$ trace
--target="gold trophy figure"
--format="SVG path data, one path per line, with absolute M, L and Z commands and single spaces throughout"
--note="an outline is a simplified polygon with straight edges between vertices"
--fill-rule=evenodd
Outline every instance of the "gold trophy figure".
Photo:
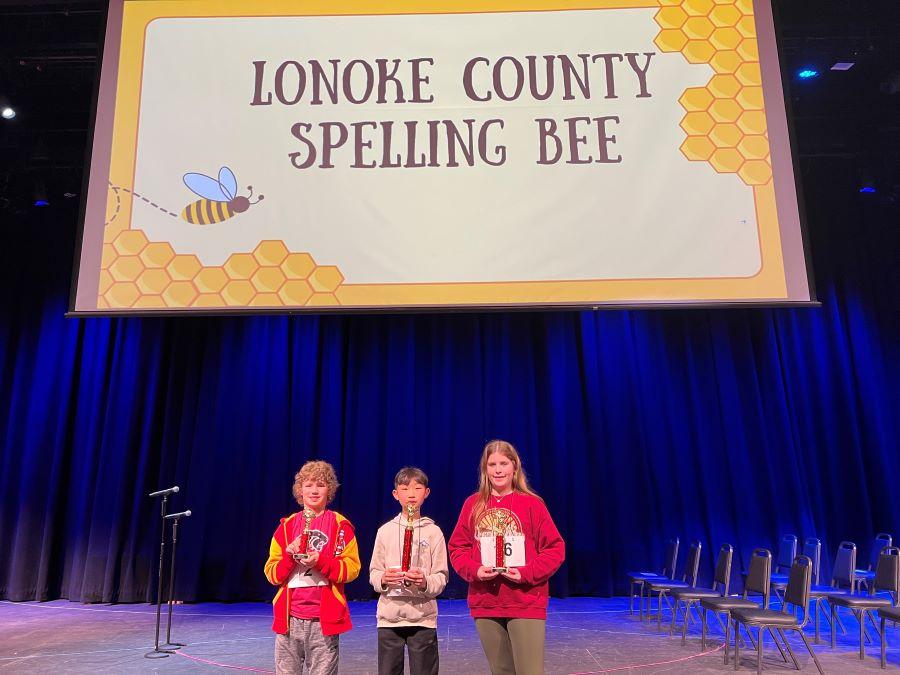
M 308 553 L 310 533 L 310 526 L 315 514 L 310 509 L 305 509 L 303 514 L 304 520 L 304 529 L 301 535 L 300 542 L 298 546 L 298 551 L 292 555 L 293 559 L 302 563 L 305 563 L 308 559 Z

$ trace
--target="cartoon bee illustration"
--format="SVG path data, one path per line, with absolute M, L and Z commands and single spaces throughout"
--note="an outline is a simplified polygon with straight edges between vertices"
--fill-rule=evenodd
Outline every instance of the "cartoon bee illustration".
M 225 165 L 219 170 L 218 179 L 199 173 L 188 173 L 183 176 L 184 183 L 190 190 L 201 198 L 185 207 L 181 213 L 182 219 L 191 224 L 205 225 L 219 223 L 247 210 L 264 199 L 264 195 L 259 195 L 256 201 L 250 201 L 253 195 L 253 187 L 248 185 L 249 197 L 237 196 L 237 180 L 232 170 Z

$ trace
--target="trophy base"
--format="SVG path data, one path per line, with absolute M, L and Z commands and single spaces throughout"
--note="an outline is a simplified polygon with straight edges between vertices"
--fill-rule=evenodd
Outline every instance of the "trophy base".
M 509 567 L 493 567 L 490 569 L 494 572 L 500 573 L 504 573 L 509 571 Z
M 309 555 L 307 554 L 293 554 L 292 556 L 295 561 L 306 564 L 309 560 Z

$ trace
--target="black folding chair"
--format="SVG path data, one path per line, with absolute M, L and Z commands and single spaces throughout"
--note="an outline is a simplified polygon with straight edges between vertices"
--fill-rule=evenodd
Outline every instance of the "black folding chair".
M 770 551 L 763 549 L 755 549 L 751 555 L 749 570 L 746 576 L 743 594 L 740 598 L 729 596 L 714 598 L 704 598 L 700 599 L 701 613 L 701 650 L 706 651 L 707 617 L 707 611 L 712 611 L 719 621 L 719 614 L 725 614 L 724 628 L 725 638 L 724 663 L 728 663 L 729 653 L 728 649 L 731 612 L 739 608 L 749 609 L 760 608 L 760 604 L 748 598 L 751 593 L 761 596 L 762 608 L 768 608 L 770 597 L 770 583 L 772 556 Z M 754 638 L 749 636 L 752 644 Z M 740 639 L 738 635 L 734 639 Z
M 813 564 L 813 568 L 812 585 L 818 585 L 820 579 L 821 551 L 822 545 L 820 539 L 813 537 L 807 537 L 804 542 L 802 554 L 810 558 Z
M 670 637 L 674 634 L 679 605 L 684 603 L 684 615 L 682 623 L 682 645 L 686 644 L 686 636 L 688 623 L 691 615 L 692 606 L 704 598 L 720 598 L 728 596 L 733 556 L 733 547 L 729 544 L 724 544 L 718 553 L 713 581 L 711 588 L 699 588 L 695 587 L 683 588 L 674 588 L 669 592 L 675 603 L 672 615 L 672 620 L 670 628 Z
M 815 643 L 820 644 L 820 616 L 824 616 L 830 628 L 832 619 L 828 596 L 845 592 L 850 593 L 855 586 L 856 545 L 852 542 L 844 542 L 839 544 L 835 558 L 831 576 L 830 585 L 821 585 L 815 583 L 811 586 L 810 595 L 811 600 L 814 604 L 815 630 Z M 843 635 L 846 631 L 839 616 L 837 616 L 837 626 Z M 840 590 L 846 587 L 846 591 Z
M 780 601 L 782 593 L 786 587 L 788 580 L 788 573 L 797 554 L 798 537 L 791 534 L 783 536 L 779 545 L 771 580 L 771 590 Z
M 641 621 L 644 617 L 643 606 L 643 592 L 645 582 L 649 579 L 674 579 L 680 541 L 677 536 L 666 541 L 664 558 L 661 573 L 656 573 L 651 571 L 641 572 L 627 572 L 630 583 L 629 602 L 630 613 L 634 615 L 633 601 L 635 597 L 635 588 L 637 586 Z
M 892 536 L 887 533 L 878 533 L 875 537 L 872 546 L 869 563 L 866 569 L 855 569 L 855 575 L 857 586 L 857 591 L 861 591 L 862 585 L 869 591 L 871 583 L 874 579 L 876 566 L 881 552 L 885 547 L 889 547 L 893 545 Z
M 834 624 L 837 607 L 845 607 L 850 609 L 859 622 L 859 659 L 865 659 L 865 621 L 867 616 L 875 629 L 879 631 L 880 639 L 884 642 L 884 634 L 876 623 L 871 611 L 886 608 L 897 607 L 900 600 L 900 549 L 892 546 L 884 549 L 879 557 L 876 567 L 875 576 L 869 586 L 869 594 L 856 593 L 828 596 L 831 607 L 832 622 L 831 639 L 832 648 L 836 647 Z M 887 595 L 875 595 L 875 593 L 884 593 Z
M 780 637 L 797 670 L 802 669 L 785 635 L 785 630 L 797 631 L 821 675 L 825 673 L 805 635 L 803 629 L 809 620 L 809 592 L 812 576 L 812 560 L 806 556 L 798 556 L 791 567 L 781 611 L 762 609 L 737 609 L 732 612 L 736 639 L 741 625 L 747 628 L 758 627 L 758 634 L 756 647 L 757 655 L 757 673 L 761 673 L 764 641 L 764 630 L 768 630 L 779 649 L 783 653 L 775 635 L 776 631 Z M 738 670 L 740 666 L 740 641 L 735 639 L 735 652 L 734 669 Z M 803 619 L 801 623 L 790 607 L 802 608 Z
M 881 645 L 881 669 L 886 668 L 886 621 L 900 622 L 900 607 L 892 607 L 888 608 L 882 608 L 878 610 L 880 621 Z
M 676 588 L 686 588 L 696 586 L 702 544 L 697 540 L 690 544 L 689 550 L 685 558 L 684 565 L 682 571 L 681 580 L 661 579 L 653 579 L 645 581 L 648 597 L 648 603 L 651 596 L 655 593 L 658 597 L 657 610 L 657 628 L 661 631 L 661 619 L 664 600 L 671 611 L 674 611 L 669 598 L 670 591 Z

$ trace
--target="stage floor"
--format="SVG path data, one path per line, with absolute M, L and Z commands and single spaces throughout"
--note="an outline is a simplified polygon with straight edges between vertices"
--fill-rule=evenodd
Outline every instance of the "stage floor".
M 273 635 L 270 630 L 271 610 L 268 604 L 206 604 L 177 606 L 173 623 L 173 640 L 188 643 L 179 654 L 158 660 L 147 660 L 143 654 L 153 648 L 155 610 L 151 605 L 84 605 L 62 601 L 39 603 L 0 602 L 0 671 L 23 673 L 49 673 L 208 672 L 225 669 L 252 672 L 273 672 Z M 699 627 L 689 632 L 688 645 L 681 647 L 680 638 L 658 633 L 655 623 L 643 623 L 629 614 L 627 599 L 576 598 L 550 601 L 546 662 L 548 674 L 630 672 L 653 673 L 732 673 L 733 665 L 725 666 L 717 624 L 708 653 L 699 654 Z M 439 637 L 442 672 L 475 674 L 489 672 L 472 622 L 463 600 L 440 601 Z M 356 674 L 375 673 L 376 641 L 374 602 L 350 603 L 355 629 L 341 638 L 341 673 Z M 880 672 L 877 643 L 868 646 L 866 661 L 859 661 L 855 638 L 858 626 L 849 615 L 844 620 L 850 635 L 839 637 L 838 649 L 832 650 L 823 644 L 815 648 L 826 673 Z M 768 639 L 765 666 L 769 672 L 791 672 Z M 808 654 L 796 637 L 790 641 L 805 671 L 817 672 Z M 889 670 L 900 667 L 900 648 L 889 649 Z M 742 669 L 755 669 L 755 653 L 743 652 Z M 900 644 L 900 629 L 888 628 L 889 643 Z

